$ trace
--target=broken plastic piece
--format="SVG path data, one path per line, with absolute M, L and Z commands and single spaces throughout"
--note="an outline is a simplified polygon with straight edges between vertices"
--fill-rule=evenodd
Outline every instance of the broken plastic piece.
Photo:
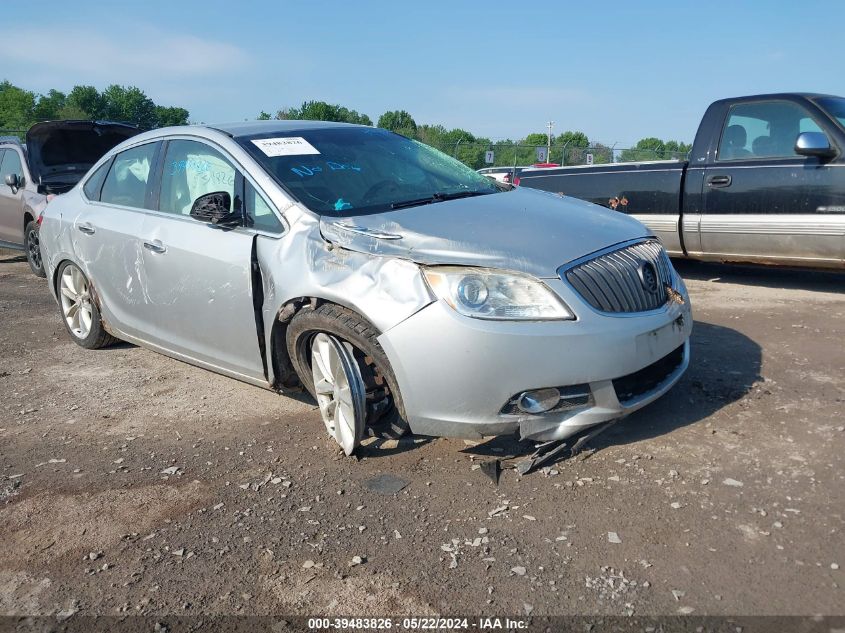
M 495 460 L 486 461 L 481 463 L 481 471 L 489 477 L 498 486 L 499 482 L 499 478 L 501 471 L 501 466 L 500 461 L 497 459 Z
M 560 454 L 567 446 L 565 442 L 558 440 L 553 440 L 539 445 L 533 454 L 518 463 L 516 467 L 517 472 L 521 475 L 525 475 L 535 468 L 540 466 Z

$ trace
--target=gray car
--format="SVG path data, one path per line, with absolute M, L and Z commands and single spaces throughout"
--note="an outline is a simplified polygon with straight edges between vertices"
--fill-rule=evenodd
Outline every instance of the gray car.
M 41 277 L 45 275 L 41 259 L 37 218 L 51 196 L 69 191 L 104 153 L 119 143 L 139 132 L 136 126 L 122 123 L 91 121 L 66 120 L 37 123 L 27 131 L 25 145 L 16 137 L 0 137 L 0 247 L 24 250 L 32 272 Z
M 687 292 L 659 242 L 636 220 L 587 203 L 544 192 L 497 184 L 432 148 L 382 129 L 322 122 L 272 121 L 226 125 L 167 128 L 139 135 L 110 151 L 73 190 L 51 202 L 43 213 L 41 245 L 49 282 L 70 336 L 83 347 L 97 349 L 119 338 L 261 387 L 287 392 L 306 388 L 317 400 L 327 431 L 349 455 L 366 433 L 391 436 L 407 432 L 475 438 L 516 432 L 535 441 L 565 438 L 593 425 L 629 414 L 664 394 L 687 369 L 692 320 Z

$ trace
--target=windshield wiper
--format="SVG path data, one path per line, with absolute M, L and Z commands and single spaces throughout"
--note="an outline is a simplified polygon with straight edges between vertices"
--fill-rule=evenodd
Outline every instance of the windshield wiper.
M 463 191 L 451 193 L 437 192 L 429 197 L 392 203 L 390 209 L 399 209 L 456 199 L 484 195 L 493 192 L 477 191 Z

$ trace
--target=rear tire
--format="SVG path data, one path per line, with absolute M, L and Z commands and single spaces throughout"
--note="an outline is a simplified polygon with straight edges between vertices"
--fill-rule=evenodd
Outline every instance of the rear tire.
M 358 363 L 366 392 L 367 419 L 365 433 L 371 436 L 386 438 L 398 438 L 410 431 L 397 381 L 386 355 L 377 340 L 379 333 L 374 326 L 349 309 L 330 303 L 324 303 L 315 309 L 303 308 L 292 318 L 287 330 L 287 342 L 288 354 L 303 385 L 312 396 L 316 397 L 313 381 L 310 350 L 313 337 L 322 332 L 331 335 L 352 346 L 355 359 Z
M 42 278 L 46 277 L 40 250 L 39 231 L 39 224 L 35 221 L 31 221 L 26 224 L 24 235 L 24 246 L 28 263 L 33 273 L 37 276 Z
M 93 289 L 88 279 L 76 264 L 66 260 L 58 269 L 56 287 L 62 321 L 71 337 L 77 344 L 86 349 L 99 349 L 113 344 L 119 340 L 110 335 L 104 328 L 98 307 L 93 295 Z

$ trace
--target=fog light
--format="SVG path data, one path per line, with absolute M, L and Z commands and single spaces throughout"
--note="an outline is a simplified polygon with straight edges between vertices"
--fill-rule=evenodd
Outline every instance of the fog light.
M 560 391 L 556 388 L 542 389 L 524 392 L 519 397 L 517 404 L 518 409 L 526 413 L 536 414 L 545 412 L 555 407 L 558 403 L 560 399 Z

